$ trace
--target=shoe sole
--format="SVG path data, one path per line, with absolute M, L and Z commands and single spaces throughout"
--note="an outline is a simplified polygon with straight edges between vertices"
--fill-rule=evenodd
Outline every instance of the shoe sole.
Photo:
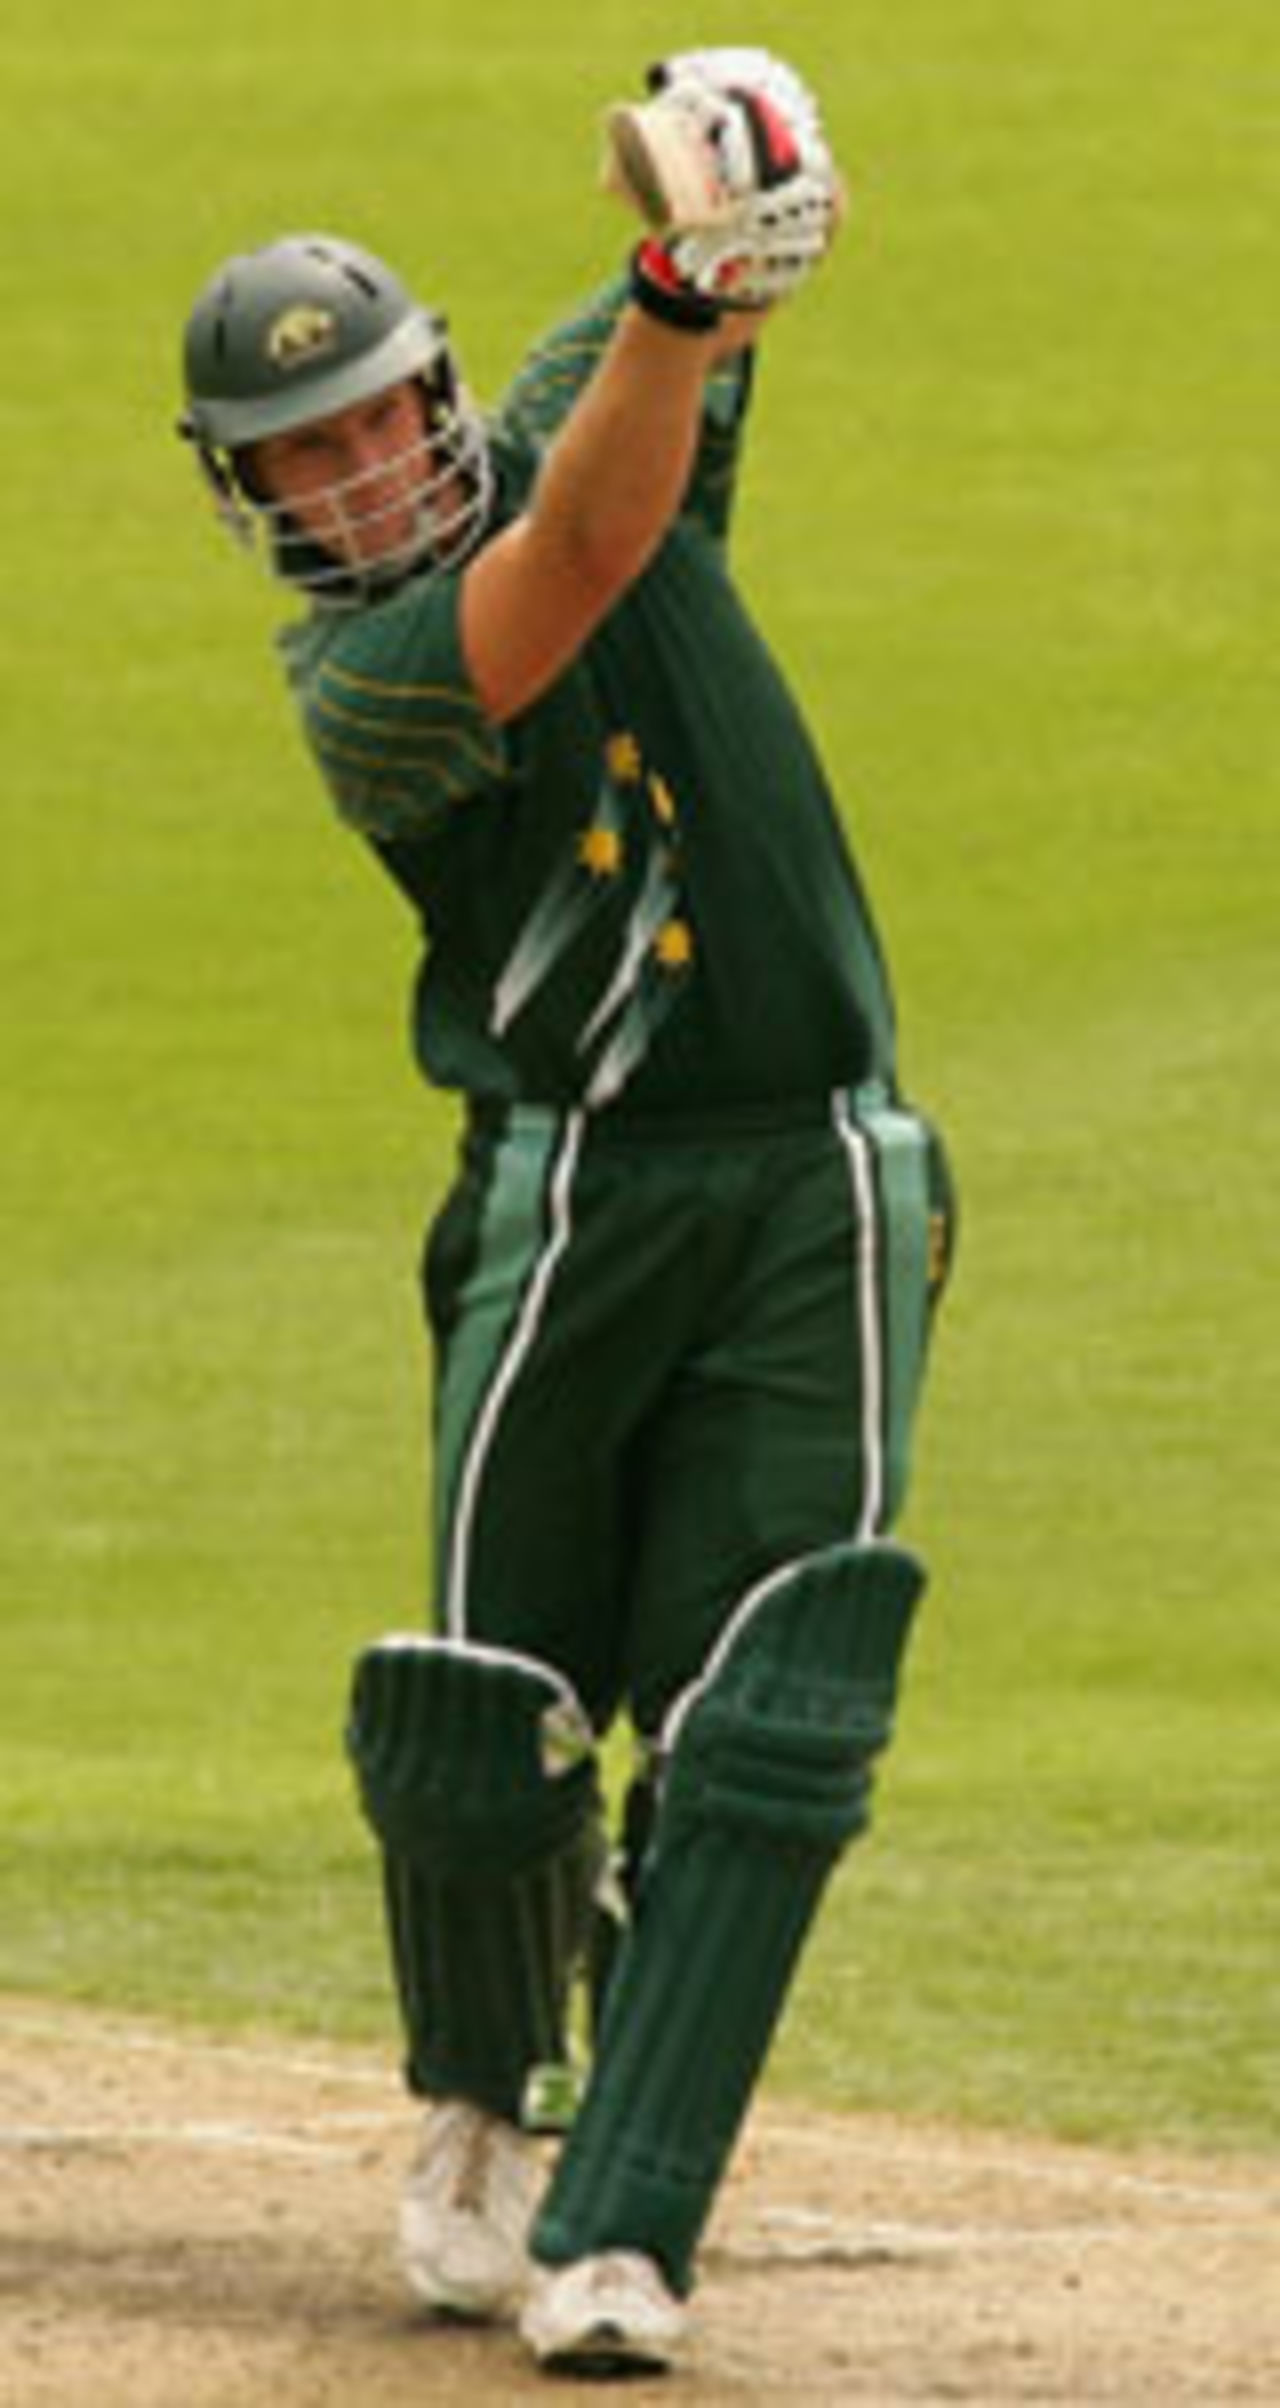
M 520 2283 L 481 2289 L 450 2286 L 446 2280 L 420 2274 L 407 2264 L 402 2268 L 407 2286 L 417 2306 L 436 2319 L 459 2324 L 488 2325 L 513 2321 L 518 2315 L 524 2299 L 524 2285 Z
M 597 2379 L 621 2379 L 659 2375 L 670 2371 L 671 2359 L 668 2353 L 634 2342 L 615 2327 L 604 2325 L 568 2344 L 539 2355 L 538 2363 L 545 2372 Z
M 663 2374 L 671 2368 L 675 2354 L 674 2342 L 665 2344 L 652 2340 L 646 2341 L 617 2320 L 604 2315 L 596 2323 L 584 2326 L 570 2339 L 539 2347 L 534 2340 L 534 2353 L 541 2368 L 546 2372 L 609 2378 Z

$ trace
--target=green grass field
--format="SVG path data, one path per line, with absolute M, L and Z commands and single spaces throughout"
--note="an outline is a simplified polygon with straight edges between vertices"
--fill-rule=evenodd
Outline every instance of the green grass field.
M 3 1618 L 0 1634 L 0 1986 L 215 2022 L 392 2039 L 373 1879 L 337 1742 L 349 1656 L 367 1636 L 422 1615 L 425 1384 L 413 1285 L 421 1223 L 449 1165 L 452 1116 L 413 1081 L 402 1031 L 412 932 L 394 897 L 332 823 L 293 733 L 268 646 L 278 605 L 217 538 L 173 440 L 178 331 L 195 288 L 225 251 L 295 224 L 350 230 L 446 303 L 473 385 L 494 394 L 527 340 L 618 256 L 625 226 L 593 188 L 596 111 L 658 51 L 688 38 L 773 41 L 813 74 L 853 177 L 854 221 L 837 263 L 773 335 L 740 534 L 741 571 L 804 696 L 849 804 L 899 974 L 907 1078 L 949 1128 L 964 1185 L 965 1234 L 907 1528 L 934 1574 L 876 1840 L 844 1868 L 773 2063 L 793 2096 L 1114 2138 L 1260 2148 L 1277 2136 L 1277 1247 L 1277 473 L 1280 31 L 1273 0 L 936 0 L 597 8 L 491 0 L 472 48 L 452 7 L 228 0 L 208 23 L 161 0 L 8 0 L 3 30 L 5 568 Z

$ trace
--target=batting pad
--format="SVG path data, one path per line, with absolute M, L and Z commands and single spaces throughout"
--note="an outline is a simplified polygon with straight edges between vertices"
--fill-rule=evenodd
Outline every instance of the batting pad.
M 555 2264 L 607 2248 L 634 2248 L 655 2256 L 678 2293 L 690 2289 L 696 2246 L 759 2073 L 829 1873 L 844 1846 L 867 1823 L 872 1762 L 890 1737 L 901 1658 L 924 1573 L 909 1554 L 884 1543 L 831 1549 L 767 1583 L 673 1717 L 675 1743 L 634 1918 L 609 1987 L 591 2082 L 532 2236 L 534 2257 Z
M 466 2098 L 516 2122 L 533 2070 L 566 2063 L 569 1989 L 590 1936 L 593 1900 L 604 1857 L 602 1818 L 590 1728 L 566 1682 L 532 1661 L 430 1640 L 391 1640 L 368 1649 L 357 1664 L 347 1738 L 367 1817 L 381 1844 L 388 1931 L 408 2049 L 406 2072 L 410 2087 L 423 2095 Z

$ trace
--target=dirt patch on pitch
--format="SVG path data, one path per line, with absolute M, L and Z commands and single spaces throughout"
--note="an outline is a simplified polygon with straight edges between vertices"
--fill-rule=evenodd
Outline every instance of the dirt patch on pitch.
M 0 2012 L 0 2398 L 15 2408 L 401 2408 L 464 2400 L 476 2408 L 582 2391 L 529 2369 L 514 2335 L 433 2327 L 406 2307 L 387 2241 L 415 2118 L 387 2066 L 365 2054 L 269 2043 L 238 2046 L 62 2011 L 12 2005 Z M 1168 2403 L 1280 2399 L 1280 2176 L 1274 2167 L 1101 2152 L 768 2109 L 755 2117 L 709 2237 L 687 2372 L 626 2386 L 626 2399 L 685 2403 L 1023 2401 Z

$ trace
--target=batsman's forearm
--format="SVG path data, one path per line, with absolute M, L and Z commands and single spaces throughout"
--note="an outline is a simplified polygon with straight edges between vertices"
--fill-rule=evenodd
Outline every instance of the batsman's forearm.
M 545 539 L 562 545 L 584 580 L 614 600 L 641 572 L 679 510 L 697 452 L 706 379 L 717 360 L 716 333 L 696 334 L 659 323 L 634 306 L 625 307 L 605 353 L 547 456 L 531 510 Z
M 681 507 L 697 454 L 707 376 L 718 362 L 715 333 L 672 328 L 628 303 L 601 357 L 546 454 L 528 508 L 480 550 L 463 579 L 461 630 L 463 650 L 475 692 L 487 715 L 500 724 L 524 711 L 560 674 L 644 569 Z

